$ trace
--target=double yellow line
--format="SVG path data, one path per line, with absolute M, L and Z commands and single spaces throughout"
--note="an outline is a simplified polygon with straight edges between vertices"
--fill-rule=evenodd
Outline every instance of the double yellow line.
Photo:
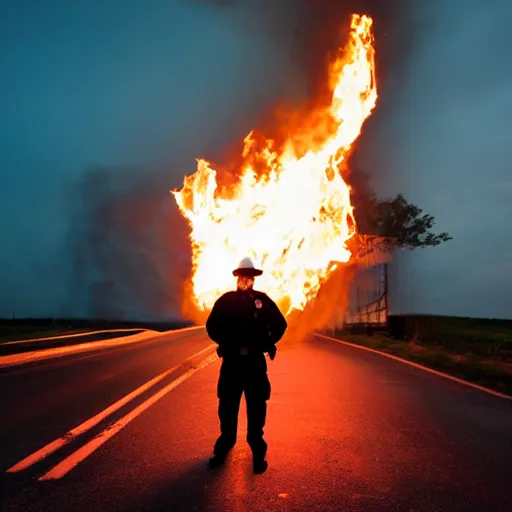
M 121 430 L 131 421 L 199 370 L 206 367 L 215 362 L 218 358 L 215 351 L 177 378 L 158 391 L 132 410 L 54 466 L 39 478 L 40 481 L 58 479 L 65 475 Z M 205 348 L 178 364 L 165 371 L 115 402 L 105 409 L 23 459 L 8 469 L 7 473 L 18 473 L 27 469 L 73 441 L 97 425 L 106 418 L 167 377 L 182 366 L 207 352 L 211 352 L 216 345 L 212 343 Z

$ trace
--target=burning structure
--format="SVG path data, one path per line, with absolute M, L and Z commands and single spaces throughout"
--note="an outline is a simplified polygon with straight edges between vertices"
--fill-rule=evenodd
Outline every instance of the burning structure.
M 319 291 L 332 278 L 350 280 L 347 263 L 357 260 L 357 232 L 350 195 L 350 189 L 343 177 L 347 159 L 365 121 L 370 115 L 377 102 L 372 21 L 368 16 L 352 15 L 348 44 L 339 49 L 330 66 L 329 78 L 330 104 L 314 115 L 314 122 L 305 121 L 279 145 L 272 140 L 251 133 L 245 138 L 241 166 L 235 180 L 228 184 L 222 184 L 217 171 L 208 161 L 198 159 L 197 172 L 186 177 L 182 188 L 172 192 L 180 210 L 190 224 L 193 265 L 188 298 L 197 314 L 192 316 L 190 306 L 185 313 L 197 320 L 207 313 L 218 296 L 234 286 L 231 270 L 242 257 L 249 256 L 265 271 L 258 283 L 280 306 L 287 317 L 305 311 L 312 302 L 320 300 Z

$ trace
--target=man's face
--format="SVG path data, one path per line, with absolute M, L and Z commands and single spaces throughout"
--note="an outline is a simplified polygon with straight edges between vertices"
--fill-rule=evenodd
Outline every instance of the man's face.
M 255 278 L 252 276 L 245 276 L 241 275 L 243 276 L 238 276 L 237 281 L 237 288 L 243 291 L 254 288 L 253 287 Z

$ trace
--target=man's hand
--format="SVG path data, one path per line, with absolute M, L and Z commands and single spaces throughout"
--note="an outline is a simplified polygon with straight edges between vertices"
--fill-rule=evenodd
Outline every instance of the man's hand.
M 275 345 L 272 345 L 271 348 L 269 348 L 268 352 L 270 360 L 274 360 L 274 359 L 276 355 L 277 349 Z

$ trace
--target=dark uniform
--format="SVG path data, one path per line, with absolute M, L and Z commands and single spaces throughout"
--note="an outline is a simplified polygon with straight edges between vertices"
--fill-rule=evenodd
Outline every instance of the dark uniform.
M 264 353 L 268 352 L 272 358 L 275 354 L 275 345 L 282 337 L 287 327 L 286 321 L 274 301 L 264 293 L 250 289 L 227 292 L 217 300 L 206 323 L 206 327 L 209 337 L 219 345 L 218 350 L 219 356 L 223 359 L 218 383 L 217 394 L 219 401 L 218 410 L 221 434 L 214 447 L 214 455 L 220 459 L 224 458 L 236 442 L 238 417 L 241 395 L 245 393 L 248 426 L 247 441 L 253 453 L 254 461 L 264 461 L 267 449 L 267 445 L 263 438 L 263 429 L 265 424 L 267 401 L 270 397 L 271 388 L 267 373 L 267 367 Z

